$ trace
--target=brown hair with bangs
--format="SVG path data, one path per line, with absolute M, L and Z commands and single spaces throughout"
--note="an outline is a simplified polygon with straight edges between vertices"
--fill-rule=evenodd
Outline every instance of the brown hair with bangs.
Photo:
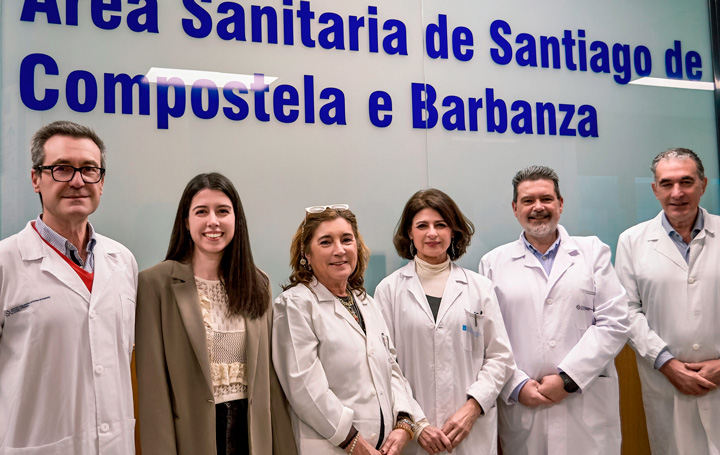
M 453 232 L 452 237 L 455 248 L 449 247 L 447 253 L 453 261 L 458 259 L 465 253 L 475 231 L 474 225 L 461 211 L 455 202 L 445 193 L 437 189 L 431 188 L 416 192 L 407 202 L 396 228 L 393 240 L 397 253 L 401 258 L 412 260 L 415 256 L 411 254 L 410 247 L 412 241 L 409 236 L 413 219 L 418 212 L 427 208 L 437 211 Z

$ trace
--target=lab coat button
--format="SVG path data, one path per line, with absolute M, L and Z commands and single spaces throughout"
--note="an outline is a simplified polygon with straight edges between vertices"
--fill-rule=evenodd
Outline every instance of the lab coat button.
M 691 284 L 693 284 L 695 281 L 695 279 L 691 277 L 688 279 L 688 283 Z
M 97 313 L 93 310 L 90 310 L 89 315 L 90 318 L 94 318 L 96 314 Z
M 101 375 L 103 373 L 104 369 L 105 368 L 101 365 L 99 365 L 95 367 L 94 370 L 97 375 Z
M 376 433 L 372 433 L 370 436 L 371 439 L 375 439 L 377 438 L 377 434 Z
M 555 347 L 556 345 L 556 341 L 554 340 L 550 340 L 548 343 L 550 347 Z
M 104 423 L 100 425 L 100 428 L 101 432 L 107 432 L 109 429 L 110 428 L 109 424 L 105 423 Z
M 369 349 L 368 351 L 368 355 L 372 357 L 374 352 L 373 349 Z
M 552 305 L 553 304 L 553 300 L 551 299 L 547 299 L 546 302 L 548 305 Z
M 699 344 L 693 344 L 692 348 L 694 349 L 692 350 L 697 350 L 695 351 L 699 350 L 700 347 Z
M 377 394 L 376 390 L 374 388 L 372 391 L 371 389 L 371 394 L 372 396 L 376 396 Z

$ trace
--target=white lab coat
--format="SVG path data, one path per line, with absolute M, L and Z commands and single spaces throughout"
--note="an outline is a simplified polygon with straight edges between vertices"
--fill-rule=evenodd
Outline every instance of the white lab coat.
M 720 358 L 720 229 L 720 218 L 702 209 L 704 217 L 704 229 L 690 242 L 690 260 L 687 264 L 661 224 L 662 212 L 653 219 L 630 228 L 619 236 L 616 260 L 618 275 L 628 294 L 631 324 L 630 343 L 635 350 L 641 382 L 651 448 L 654 455 L 673 454 L 703 455 L 720 453 L 720 390 L 715 390 L 699 397 L 683 395 L 653 366 L 658 354 L 667 345 L 671 354 L 682 362 L 697 362 Z
M 291 417 L 299 455 L 345 454 L 338 446 L 344 441 L 353 425 L 373 447 L 382 438 L 383 442 L 394 426 L 398 412 L 406 412 L 416 419 L 423 416 L 395 360 L 395 355 L 382 314 L 370 296 L 362 298 L 356 293 L 355 298 L 365 323 L 367 336 L 342 303 L 324 286 L 315 280 L 308 286 L 301 284 L 286 290 L 274 301 L 273 344 L 273 359 L 276 372 L 291 406 Z M 384 433 L 380 434 L 381 411 L 384 419 Z
M 137 274 L 137 265 L 131 253 L 117 242 L 97 234 L 92 294 L 73 269 L 44 241 L 29 223 L 21 232 L 0 242 L 0 388 L 0 455 L 126 455 L 135 453 L 133 406 L 130 366 L 134 337 L 134 321 Z
M 375 298 L 382 310 L 397 351 L 398 362 L 430 424 L 440 427 L 472 396 L 480 404 L 484 412 L 475 422 L 470 433 L 452 453 L 460 455 L 497 454 L 497 416 L 496 399 L 506 381 L 512 375 L 514 363 L 507 334 L 491 282 L 484 277 L 451 263 L 451 268 L 436 320 L 433 315 L 415 269 L 415 262 L 411 261 L 380 282 L 376 289 Z M 416 441 L 407 445 L 403 453 L 421 455 L 427 454 Z
M 620 442 L 619 395 L 614 359 L 626 342 L 629 323 L 625 293 L 612 267 L 610 249 L 596 237 L 570 237 L 562 226 L 558 226 L 560 243 L 549 278 L 539 262 L 520 239 L 497 248 L 483 256 L 479 271 L 493 281 L 517 365 L 517 369 L 502 391 L 499 406 L 499 432 L 504 455 L 620 454 Z M 525 379 L 531 378 L 539 381 L 543 376 L 558 373 L 558 368 L 567 373 L 581 388 L 582 393 L 574 393 L 557 405 L 529 408 L 509 400 L 512 391 Z

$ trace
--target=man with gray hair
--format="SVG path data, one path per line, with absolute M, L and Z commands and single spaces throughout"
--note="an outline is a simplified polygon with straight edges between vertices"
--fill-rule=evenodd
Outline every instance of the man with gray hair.
M 480 263 L 480 273 L 492 279 L 518 368 L 500 393 L 498 430 L 504 455 L 592 455 L 596 454 L 619 455 L 621 446 L 618 385 L 614 359 L 626 342 L 629 325 L 626 295 L 612 267 L 610 249 L 596 237 L 571 237 L 559 223 L 563 205 L 557 174 L 547 166 L 532 166 L 518 172 L 513 179 L 513 211 L 523 229 L 519 239 L 495 249 L 484 256 Z
M 104 184 L 105 166 L 105 148 L 101 139 L 90 128 L 67 121 L 58 121 L 45 126 L 36 132 L 31 141 L 32 170 L 31 178 L 34 191 L 40 195 L 42 213 L 19 233 L 0 241 L 0 454 L 57 455 L 134 455 L 134 427 L 130 364 L 133 347 L 137 266 L 133 255 L 122 245 L 95 232 L 88 218 L 98 207 Z
M 618 243 L 616 262 L 619 278 L 627 291 L 631 322 L 630 343 L 635 350 L 641 383 L 651 450 L 654 455 L 716 455 L 720 454 L 720 342 L 720 218 L 710 214 L 698 205 L 708 183 L 700 157 L 687 148 L 673 148 L 657 155 L 650 166 L 655 178 L 651 186 L 663 209 L 655 218 L 632 227 L 621 234 Z

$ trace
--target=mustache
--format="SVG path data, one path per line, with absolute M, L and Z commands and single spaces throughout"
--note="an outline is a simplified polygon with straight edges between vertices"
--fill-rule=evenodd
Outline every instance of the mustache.
M 549 212 L 548 212 L 544 210 L 540 211 L 534 211 L 530 213 L 528 217 L 532 219 L 547 218 L 551 216 Z

